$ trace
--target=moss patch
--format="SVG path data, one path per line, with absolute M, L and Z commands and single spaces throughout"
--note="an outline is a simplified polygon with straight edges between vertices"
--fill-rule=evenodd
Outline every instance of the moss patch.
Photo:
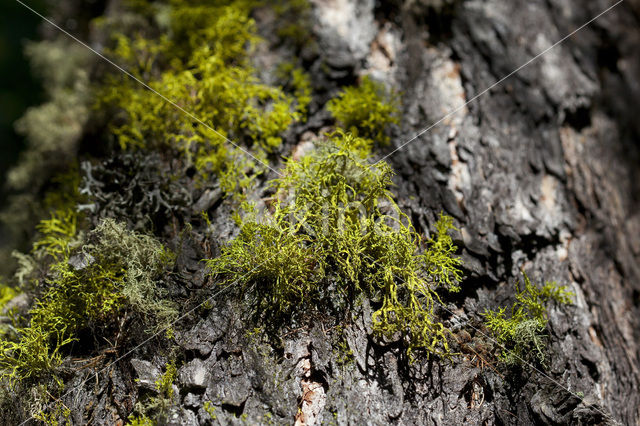
M 308 101 L 307 81 L 298 71 L 293 74 L 294 97 L 278 87 L 262 83 L 249 60 L 249 53 L 260 40 L 250 13 L 257 3 L 249 1 L 207 2 L 175 0 L 168 3 L 148 3 L 146 10 L 169 30 L 153 37 L 140 31 L 117 35 L 111 53 L 114 60 L 165 97 L 209 126 L 205 126 L 128 77 L 118 74 L 108 76 L 97 91 L 98 107 L 115 112 L 109 127 L 122 147 L 170 147 L 183 153 L 186 161 L 195 165 L 204 179 L 216 176 L 227 193 L 238 192 L 247 187 L 253 174 L 262 170 L 264 166 L 225 139 L 231 139 L 263 162 L 266 155 L 282 143 L 281 134 L 305 112 Z M 153 34 L 157 32 L 152 25 L 147 32 Z M 146 2 L 137 2 L 138 9 Z

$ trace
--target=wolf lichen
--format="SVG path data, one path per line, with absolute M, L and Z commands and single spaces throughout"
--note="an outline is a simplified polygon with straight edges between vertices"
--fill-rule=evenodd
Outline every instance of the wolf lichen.
M 0 282 L 0 313 L 1 313 L 6 304 L 14 298 L 19 292 L 14 288 Z
M 239 293 L 253 295 L 261 312 L 270 312 L 276 315 L 293 314 L 304 305 L 344 314 L 362 294 L 377 302 L 379 307 L 373 313 L 373 326 L 376 334 L 390 338 L 400 336 L 405 340 L 409 354 L 418 349 L 431 353 L 448 350 L 444 327 L 435 319 L 434 302 L 438 297 L 435 291 L 440 283 L 452 290 L 457 290 L 455 282 L 460 279 L 459 262 L 453 256 L 454 249 L 446 233 L 452 226 L 451 221 L 443 216 L 438 223 L 438 235 L 429 242 L 426 252 L 421 250 L 423 241 L 395 202 L 389 189 L 392 172 L 387 163 L 369 164 L 363 155 L 366 150 L 353 135 L 338 133 L 333 136 L 333 141 L 319 145 L 316 150 L 296 161 L 288 161 L 283 176 L 272 183 L 276 190 L 273 212 L 263 220 L 249 219 L 243 225 L 239 236 L 222 250 L 221 256 L 207 261 L 213 274 L 219 276 L 226 285 L 237 284 Z M 355 144 L 357 148 L 354 152 L 345 146 Z
M 150 396 L 136 403 L 134 411 L 129 417 L 128 425 L 133 426 L 153 426 L 159 424 L 166 424 L 169 409 L 174 402 L 174 383 L 177 377 L 177 369 L 175 360 L 171 360 L 165 364 L 165 370 L 155 382 L 155 387 L 158 395 Z
M 171 147 L 183 152 L 187 161 L 195 165 L 205 179 L 212 175 L 221 179 L 228 194 L 249 183 L 248 175 L 261 171 L 261 164 L 236 147 L 228 143 L 227 138 L 243 146 L 263 162 L 267 154 L 282 143 L 281 133 L 305 111 L 305 79 L 298 73 L 294 74 L 295 95 L 298 99 L 296 108 L 295 97 L 284 92 L 281 88 L 262 83 L 250 62 L 248 54 L 260 40 L 250 13 L 257 3 L 242 0 L 210 3 L 181 0 L 168 2 L 162 10 L 168 20 L 169 34 L 154 38 L 138 34 L 118 36 L 111 55 L 115 60 L 183 110 L 178 109 L 136 82 L 121 74 L 109 75 L 98 91 L 99 106 L 116 112 L 111 124 L 111 130 L 123 148 L 134 147 Z M 184 109 L 199 119 L 185 115 Z
M 357 86 L 346 87 L 336 98 L 329 101 L 327 105 L 328 110 L 336 120 L 339 126 L 358 136 L 376 141 L 381 144 L 389 143 L 389 137 L 386 133 L 389 124 L 399 124 L 399 98 L 395 92 L 387 90 L 383 84 L 376 82 L 366 75 Z
M 540 288 L 532 284 L 527 275 L 523 271 L 524 289 L 516 281 L 516 300 L 511 307 L 509 316 L 507 316 L 507 307 L 502 307 L 497 310 L 488 310 L 484 313 L 486 326 L 493 334 L 503 349 L 499 358 L 508 365 L 518 365 L 531 360 L 538 360 L 543 366 L 546 358 L 546 342 L 547 338 L 545 331 L 548 323 L 547 310 L 548 303 L 552 301 L 562 304 L 570 304 L 572 293 L 568 292 L 566 286 L 561 286 L 548 282 Z
M 54 259 L 37 289 L 41 294 L 27 314 L 27 324 L 16 329 L 15 335 L 0 339 L 0 378 L 6 378 L 11 383 L 28 379 L 36 379 L 50 372 L 62 362 L 61 348 L 78 339 L 78 332 L 87 328 L 97 330 L 116 320 L 116 313 L 129 308 L 149 322 L 160 327 L 165 326 L 178 314 L 174 304 L 164 299 L 164 292 L 157 284 L 157 279 L 172 263 L 173 257 L 163 246 L 151 237 L 127 231 L 125 227 L 111 220 L 105 220 L 77 246 L 72 245 L 77 236 L 77 217 L 75 211 L 55 212 L 51 219 L 44 220 L 39 227 L 41 238 L 34 243 L 34 253 L 42 252 Z

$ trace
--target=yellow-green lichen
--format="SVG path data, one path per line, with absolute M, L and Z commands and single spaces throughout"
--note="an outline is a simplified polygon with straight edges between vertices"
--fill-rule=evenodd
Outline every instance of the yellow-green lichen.
M 251 65 L 248 54 L 260 39 L 257 35 L 254 20 L 248 15 L 256 3 L 245 1 L 216 2 L 210 3 L 174 0 L 168 3 L 169 36 L 151 38 L 141 34 L 119 35 L 111 52 L 113 58 L 163 96 L 158 96 L 122 74 L 109 75 L 97 91 L 100 109 L 112 109 L 115 114 L 110 128 L 122 147 L 167 147 L 174 148 L 184 153 L 186 161 L 194 164 L 205 179 L 213 175 L 221 180 L 223 188 L 228 194 L 246 187 L 252 175 L 262 170 L 267 154 L 281 144 L 281 133 L 299 118 L 305 103 L 301 77 L 297 72 L 295 78 L 298 101 L 279 88 L 260 82 L 256 71 Z M 260 162 L 226 140 L 227 138 L 249 150 Z M 180 107 L 170 104 L 167 99 Z
M 389 189 L 392 172 L 386 163 L 371 164 L 361 155 L 366 151 L 353 136 L 338 132 L 332 139 L 298 161 L 288 161 L 282 178 L 273 181 L 276 192 L 272 212 L 260 220 L 254 218 L 245 221 L 237 238 L 222 250 L 221 256 L 207 262 L 213 273 L 220 276 L 226 285 L 237 285 L 240 293 L 253 295 L 260 311 L 278 314 L 289 314 L 302 306 L 325 306 L 343 313 L 362 294 L 378 301 L 379 307 L 373 312 L 373 326 L 376 334 L 389 338 L 398 336 L 404 339 L 409 353 L 419 349 L 431 353 L 448 350 L 444 327 L 435 319 L 434 302 L 438 297 L 434 290 L 440 285 L 456 291 L 460 274 L 451 241 L 446 233 L 453 226 L 447 216 L 440 219 L 437 236 L 427 242 L 427 251 L 421 252 L 423 242 L 395 202 Z M 354 152 L 345 147 L 351 143 L 360 147 Z
M 397 93 L 392 90 L 390 91 L 381 83 L 376 82 L 366 75 L 357 86 L 346 87 L 336 98 L 329 101 L 327 108 L 334 118 L 339 126 L 363 138 L 370 139 L 382 145 L 389 143 L 387 131 L 390 124 L 399 124 L 399 99 Z
M 164 292 L 154 282 L 164 270 L 172 264 L 172 256 L 153 238 L 127 231 L 123 226 L 110 220 L 105 220 L 84 240 L 81 248 L 78 242 L 77 215 L 74 211 L 54 212 L 51 219 L 42 221 L 39 227 L 41 238 L 34 243 L 34 256 L 48 256 L 50 260 L 49 273 L 38 281 L 37 291 L 40 295 L 26 316 L 26 324 L 16 328 L 15 335 L 3 336 L 0 340 L 0 377 L 8 379 L 10 383 L 40 377 L 52 371 L 62 361 L 61 348 L 77 339 L 77 332 L 89 326 L 96 327 L 115 319 L 115 314 L 122 309 L 130 309 L 158 327 L 166 326 L 177 314 L 173 303 L 163 299 Z
M 516 281 L 516 300 L 507 313 L 507 307 L 502 307 L 497 310 L 488 310 L 484 312 L 486 326 L 493 334 L 502 349 L 499 358 L 508 365 L 518 365 L 535 360 L 544 365 L 546 358 L 546 347 L 547 337 L 545 333 L 548 321 L 547 308 L 548 303 L 552 301 L 562 304 L 570 304 L 572 295 L 565 286 L 561 286 L 548 282 L 540 288 L 532 284 L 527 275 L 523 272 L 524 288 Z

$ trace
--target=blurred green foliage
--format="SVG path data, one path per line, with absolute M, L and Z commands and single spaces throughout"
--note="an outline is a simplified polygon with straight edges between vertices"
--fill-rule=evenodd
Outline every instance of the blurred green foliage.
M 5 174 L 11 165 L 15 163 L 19 153 L 24 147 L 23 139 L 17 135 L 14 129 L 14 122 L 23 114 L 27 107 L 41 101 L 41 83 L 35 80 L 30 71 L 29 64 L 23 53 L 24 44 L 25 40 L 38 38 L 36 29 L 40 19 L 15 1 L 5 1 L 0 4 L 0 188 L 4 186 Z M 44 1 L 40 0 L 35 0 L 29 3 L 39 10 L 45 10 Z M 0 189 L 0 201 L 3 201 L 3 191 Z
M 330 100 L 327 105 L 328 110 L 336 120 L 339 126 L 358 136 L 372 140 L 380 145 L 387 145 L 390 139 L 387 133 L 390 124 L 399 124 L 399 113 L 400 103 L 398 94 L 393 90 L 387 89 L 383 83 L 372 80 L 369 76 L 365 76 L 358 85 L 344 88 L 337 97 Z

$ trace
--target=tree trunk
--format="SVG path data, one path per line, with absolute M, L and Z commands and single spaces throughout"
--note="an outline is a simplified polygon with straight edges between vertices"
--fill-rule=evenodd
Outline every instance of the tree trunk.
M 355 423 L 395 421 L 408 424 L 466 424 L 597 423 L 606 421 L 636 424 L 640 421 L 638 321 L 640 235 L 638 138 L 640 126 L 632 107 L 640 95 L 638 2 L 623 2 L 486 93 L 482 92 L 613 4 L 602 0 L 585 4 L 571 0 L 545 1 L 426 1 L 398 3 L 357 1 L 353 18 L 362 28 L 371 25 L 371 43 L 358 39 L 324 37 L 327 61 L 331 62 L 332 50 L 351 44 L 354 68 L 394 82 L 403 91 L 404 125 L 394 141 L 395 151 L 387 160 L 396 169 L 399 199 L 412 213 L 413 222 L 426 231 L 441 209 L 458 220 L 464 262 L 468 270 L 460 300 L 463 307 L 450 317 L 451 323 L 476 324 L 483 309 L 502 304 L 523 268 L 539 281 L 567 283 L 575 294 L 575 306 L 551 310 L 552 358 L 547 372 L 533 371 L 508 384 L 496 369 L 467 362 L 442 362 L 399 369 L 393 356 L 382 351 L 376 368 L 387 373 L 376 381 L 365 366 L 351 382 L 367 377 L 377 390 L 328 385 L 329 405 L 339 407 L 349 400 L 345 415 Z M 341 34 L 340 23 L 322 22 L 320 34 Z M 317 15 L 335 6 L 328 2 L 316 1 Z M 403 146 L 424 128 L 429 130 Z
M 626 0 L 498 85 L 494 84 L 614 3 L 603 0 L 406 0 L 313 0 L 314 32 L 319 52 L 303 52 L 317 92 L 315 102 L 319 107 L 344 84 L 368 74 L 401 90 L 403 119 L 386 151 L 376 153 L 396 170 L 394 193 L 420 233 L 428 233 L 441 210 L 455 218 L 465 273 L 461 294 L 450 297 L 437 311 L 452 334 L 452 358 L 420 358 L 410 363 L 396 345 L 372 339 L 369 302 L 364 301 L 351 326 L 344 330 L 345 348 L 332 347 L 321 324 L 283 336 L 281 349 L 266 348 L 246 337 L 250 327 L 224 295 L 214 300 L 211 310 L 193 320 L 189 330 L 177 333 L 174 340 L 186 355 L 177 377 L 170 424 L 239 423 L 242 415 L 252 423 L 341 424 L 559 424 L 640 423 L 639 363 L 640 315 L 639 121 L 634 107 L 640 97 L 640 0 Z M 482 348 L 495 343 L 482 325 L 483 312 L 513 301 L 514 284 L 524 269 L 534 282 L 556 281 L 574 292 L 573 305 L 552 307 L 549 313 L 548 365 L 507 370 Z M 151 346 L 121 360 L 98 382 L 83 382 L 83 372 L 66 377 L 66 389 L 79 388 L 63 398 L 75 423 L 111 424 L 127 418 L 140 394 L 152 388 L 163 359 Z M 196 231 L 179 243 L 184 249 L 177 260 L 182 276 L 196 287 L 203 286 L 204 267 L 197 261 L 216 252 L 204 250 L 204 236 Z M 298 143 L 304 130 L 318 131 L 331 122 L 324 109 L 312 108 L 310 119 L 290 136 L 291 145 Z M 206 400 L 222 408 L 213 415 L 205 410 Z M 204 195 L 199 201 L 210 208 L 216 201 Z M 337 362 L 346 352 L 354 359 L 353 363 Z M 470 344 L 459 341 L 463 329 Z M 63 2 L 72 11 L 76 3 Z

